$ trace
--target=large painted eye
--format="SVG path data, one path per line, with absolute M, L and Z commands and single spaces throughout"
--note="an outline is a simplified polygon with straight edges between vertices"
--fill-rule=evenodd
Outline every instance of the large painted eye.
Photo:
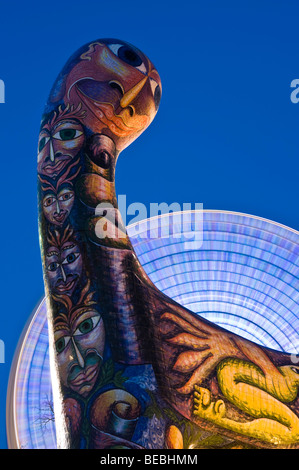
M 47 268 L 49 270 L 47 271 L 52 271 L 52 272 L 57 270 L 59 266 L 59 263 L 57 262 L 53 262 L 49 264 Z
M 54 138 L 59 140 L 66 141 L 75 139 L 83 134 L 84 133 L 76 129 L 70 128 L 64 128 L 66 129 L 62 129 L 54 134 L 53 137 Z
M 58 354 L 62 352 L 66 347 L 70 340 L 70 336 L 61 336 L 55 343 L 55 347 Z
M 38 147 L 38 151 L 41 152 L 41 151 L 45 146 L 49 140 L 51 138 L 44 136 L 40 139 Z
M 66 264 L 70 264 L 74 262 L 80 255 L 80 254 L 81 253 L 76 252 L 68 254 L 64 260 L 63 260 L 62 264 L 64 265 Z
M 75 332 L 74 335 L 75 336 L 83 335 L 88 333 L 92 331 L 98 324 L 101 318 L 101 316 L 100 315 L 96 315 L 85 319 L 80 323 Z
M 299 374 L 299 367 L 291 367 L 291 370 L 297 374 Z
M 58 200 L 62 202 L 68 201 L 74 197 L 74 192 L 70 190 L 65 190 L 67 191 L 61 191 L 58 196 Z
M 134 67 L 140 71 L 144 74 L 148 73 L 147 72 L 145 65 L 140 57 L 132 48 L 127 45 L 115 44 L 110 44 L 106 46 L 115 54 L 115 55 L 128 64 Z
M 56 197 L 54 196 L 48 196 L 44 198 L 43 203 L 44 207 L 48 207 L 52 205 L 56 202 Z

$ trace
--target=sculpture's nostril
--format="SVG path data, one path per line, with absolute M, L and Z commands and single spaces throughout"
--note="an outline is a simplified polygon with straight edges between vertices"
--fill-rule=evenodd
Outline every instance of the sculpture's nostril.
M 135 113 L 135 108 L 134 110 L 133 106 L 128 106 L 128 109 L 131 117 L 133 117 Z
M 111 88 L 118 90 L 122 97 L 124 94 L 124 92 L 122 87 L 118 82 L 114 81 L 110 81 L 109 84 Z

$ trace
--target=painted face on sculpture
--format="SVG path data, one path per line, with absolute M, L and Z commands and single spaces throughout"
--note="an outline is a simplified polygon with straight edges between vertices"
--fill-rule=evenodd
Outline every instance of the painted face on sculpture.
M 59 192 L 50 192 L 45 195 L 43 199 L 43 211 L 45 216 L 49 222 L 53 224 L 58 226 L 62 226 L 69 215 L 73 206 L 74 202 L 74 190 L 70 187 L 66 187 L 59 190 Z
M 81 251 L 78 243 L 73 236 L 73 231 L 69 226 L 61 233 L 58 231 L 48 231 L 48 247 L 46 251 L 46 270 L 49 286 L 51 293 L 58 295 L 66 295 L 71 296 L 74 292 L 77 285 L 81 277 L 83 269 L 83 264 Z
M 65 324 L 56 329 L 54 335 L 59 368 L 62 382 L 65 386 L 85 397 L 93 388 L 97 380 L 102 362 L 105 340 L 105 334 L 102 317 L 95 309 L 82 309 L 77 317 L 75 310 L 72 315 L 74 321 L 65 322 Z
M 46 176 L 54 180 L 63 172 L 66 167 L 75 157 L 81 149 L 85 140 L 83 126 L 76 117 L 77 115 L 82 117 L 82 112 L 80 107 L 77 108 L 78 112 L 73 112 L 72 108 L 68 107 L 65 110 L 59 109 L 52 119 L 45 124 L 40 132 L 38 148 L 38 174 Z
M 50 246 L 46 254 L 47 262 L 47 275 L 51 291 L 60 294 L 72 295 L 79 280 L 82 273 L 82 258 L 79 247 L 77 244 L 68 241 L 61 246 L 59 251 L 56 247 Z
M 67 77 L 64 99 L 65 104 L 77 106 L 82 104 L 82 109 L 86 111 L 85 125 L 95 133 L 102 133 L 112 138 L 115 143 L 118 152 L 125 148 L 143 132 L 153 119 L 157 111 L 161 95 L 161 80 L 154 66 L 144 54 L 134 47 L 122 41 L 104 39 L 92 43 L 87 46 L 86 51 L 81 54 L 79 62 L 72 68 Z
M 79 165 L 79 159 L 75 160 L 59 178 L 53 182 L 51 182 L 39 175 L 39 180 L 41 184 L 41 188 L 43 192 L 42 201 L 43 214 L 48 221 L 55 226 L 62 227 L 70 214 L 74 204 L 75 197 L 75 193 L 73 189 L 73 181 L 79 173 L 81 169 Z

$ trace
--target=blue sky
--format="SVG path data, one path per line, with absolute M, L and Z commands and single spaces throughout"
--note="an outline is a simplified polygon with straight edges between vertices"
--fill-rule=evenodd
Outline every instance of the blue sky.
M 43 294 L 43 285 L 38 240 L 36 190 L 36 151 L 40 117 L 51 86 L 68 57 L 84 43 L 103 37 L 114 37 L 130 42 L 146 53 L 155 64 L 161 76 L 163 89 L 161 105 L 155 121 L 140 139 L 122 153 L 117 166 L 117 193 L 126 195 L 127 203 L 142 202 L 148 206 L 152 202 L 203 203 L 204 208 L 238 211 L 265 217 L 299 230 L 298 201 L 298 172 L 299 166 L 298 139 L 299 105 L 291 102 L 291 80 L 299 78 L 298 57 L 298 25 L 299 5 L 296 0 L 204 1 L 126 1 L 65 0 L 44 2 L 2 2 L 0 9 L 0 77 L 5 83 L 5 104 L 0 104 L 1 179 L 2 205 L 1 243 L 3 267 L 0 286 L 2 301 L 0 335 L 5 344 L 5 363 L 0 365 L 0 448 L 6 448 L 5 417 L 7 379 L 16 345 L 27 318 Z

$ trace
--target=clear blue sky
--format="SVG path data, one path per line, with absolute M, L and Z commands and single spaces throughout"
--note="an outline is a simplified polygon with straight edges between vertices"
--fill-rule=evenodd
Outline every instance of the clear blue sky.
M 148 2 L 100 0 L 0 2 L 0 77 L 6 84 L 6 104 L 0 104 L 1 179 L 2 207 L 1 242 L 3 267 L 0 286 L 2 299 L 0 337 L 5 343 L 5 364 L 0 364 L 0 448 L 6 448 L 5 425 L 6 386 L 16 344 L 27 318 L 43 293 L 43 288 L 37 230 L 36 181 L 36 151 L 40 117 L 52 83 L 67 59 L 77 48 L 89 41 L 104 37 L 113 37 L 127 40 L 145 52 L 155 64 L 161 75 L 163 88 L 161 105 L 156 119 L 144 135 L 123 153 L 117 165 L 117 193 L 126 195 L 127 203 L 142 202 L 148 206 L 152 202 L 203 203 L 204 208 L 230 210 L 248 213 L 271 219 L 299 230 L 298 201 L 298 174 L 299 164 L 298 141 L 299 105 L 290 102 L 291 80 L 299 78 L 298 43 L 299 4 L 297 0 L 201 1 L 152 0 Z

